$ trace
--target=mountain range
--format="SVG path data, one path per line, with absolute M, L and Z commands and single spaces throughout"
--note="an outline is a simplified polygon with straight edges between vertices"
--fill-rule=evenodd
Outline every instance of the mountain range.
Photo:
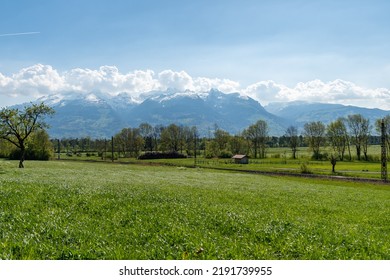
M 249 97 L 236 93 L 227 94 L 214 89 L 207 92 L 178 91 L 173 89 L 165 91 L 157 91 L 145 93 L 135 98 L 125 92 L 114 96 L 100 92 L 95 92 L 87 94 L 83 94 L 72 92 L 64 94 L 55 94 L 43 97 L 37 100 L 51 106 L 56 112 L 54 116 L 46 121 L 50 124 L 49 134 L 52 138 L 75 137 L 83 137 L 102 138 L 109 137 L 119 132 L 124 127 L 137 127 L 142 123 L 146 122 L 152 125 L 167 125 L 174 123 L 179 125 L 196 126 L 201 134 L 205 136 L 214 130 L 215 125 L 233 134 L 241 132 L 250 125 L 261 119 L 267 121 L 269 128 L 269 134 L 273 136 L 280 136 L 284 134 L 288 126 L 293 125 L 301 129 L 306 122 L 315 121 L 321 121 L 326 124 L 340 117 L 344 117 L 351 114 L 360 114 L 369 119 L 372 125 L 378 119 L 390 114 L 390 111 L 332 104 L 301 102 L 272 103 L 264 107 L 257 101 Z
M 301 101 L 294 101 L 296 102 L 276 103 L 272 103 L 264 107 L 267 111 L 284 119 L 292 120 L 295 126 L 302 127 L 305 123 L 313 121 L 320 121 L 327 124 L 339 118 L 346 117 L 349 115 L 360 114 L 369 120 L 371 125 L 374 125 L 376 120 L 384 117 L 390 114 L 390 111 L 352 106 L 348 106 L 339 104 L 317 103 L 313 103 Z

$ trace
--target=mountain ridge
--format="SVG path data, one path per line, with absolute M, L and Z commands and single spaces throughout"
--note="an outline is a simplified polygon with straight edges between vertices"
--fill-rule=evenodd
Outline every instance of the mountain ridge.
M 301 134 L 304 123 L 312 121 L 321 121 L 326 124 L 340 117 L 345 117 L 350 114 L 360 114 L 369 119 L 372 126 L 377 119 L 390 114 L 390 111 L 337 104 L 299 101 L 271 103 L 264 107 L 256 100 L 238 93 L 224 93 L 215 89 L 205 92 L 179 91 L 171 88 L 166 91 L 159 91 L 147 92 L 135 97 L 125 92 L 114 96 L 99 91 L 86 93 L 70 92 L 42 97 L 36 102 L 43 102 L 52 107 L 56 112 L 53 118 L 47 120 L 50 126 L 49 133 L 52 138 L 78 137 L 107 138 L 119 132 L 122 128 L 131 127 L 137 127 L 142 123 L 146 122 L 152 125 L 168 125 L 172 123 L 179 125 L 196 126 L 202 136 L 208 135 L 217 124 L 219 128 L 224 129 L 233 135 L 241 132 L 250 125 L 261 119 L 268 123 L 270 136 L 282 136 L 290 125 L 297 126 Z
M 47 119 L 50 125 L 49 134 L 54 138 L 69 137 L 80 137 L 89 136 L 95 138 L 108 137 L 118 132 L 124 127 L 137 127 L 142 123 L 146 122 L 152 125 L 167 125 L 174 123 L 179 125 L 196 126 L 202 135 L 206 135 L 216 124 L 222 129 L 234 134 L 238 133 L 258 120 L 263 119 L 269 123 L 272 134 L 282 134 L 285 129 L 286 124 L 284 120 L 267 112 L 257 100 L 235 93 L 226 94 L 220 91 L 213 89 L 208 92 L 202 92 L 178 91 L 171 89 L 167 91 L 144 93 L 143 98 L 134 98 L 125 93 L 114 96 L 99 92 L 84 94 L 71 93 L 69 94 L 46 96 L 36 101 L 45 102 L 55 110 L 57 114 L 51 119 Z
M 294 120 L 296 126 L 302 128 L 306 122 L 315 121 L 320 121 L 327 124 L 339 118 L 344 118 L 349 115 L 360 114 L 369 120 L 371 125 L 374 125 L 376 120 L 384 117 L 390 114 L 390 111 L 374 108 L 367 108 L 348 105 L 316 102 L 297 101 L 293 102 L 284 102 L 270 103 L 264 108 L 271 113 L 285 119 Z

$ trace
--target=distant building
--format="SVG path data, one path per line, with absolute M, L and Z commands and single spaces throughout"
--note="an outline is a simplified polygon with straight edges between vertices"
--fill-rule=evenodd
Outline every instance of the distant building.
M 236 154 L 238 155 L 234 155 L 232 158 L 236 164 L 247 164 L 249 163 L 249 159 L 247 155 L 242 155 Z

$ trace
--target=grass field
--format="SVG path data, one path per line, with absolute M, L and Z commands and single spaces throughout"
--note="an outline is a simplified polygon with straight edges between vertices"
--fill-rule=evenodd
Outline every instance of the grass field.
M 17 169 L 17 162 L 0 161 L 0 259 L 7 259 L 390 259 L 390 186 L 386 185 L 299 178 L 265 176 L 196 168 L 130 165 L 60 161 L 38 162 L 27 161 L 25 169 Z
M 381 180 L 380 145 L 369 146 L 369 161 L 361 160 L 356 160 L 356 154 L 352 148 L 352 154 L 353 160 L 349 161 L 347 154 L 344 161 L 338 161 L 335 169 L 337 173 L 332 173 L 332 166 L 329 160 L 325 159 L 321 160 L 311 160 L 311 151 L 307 148 L 302 147 L 298 150 L 296 159 L 292 159 L 291 151 L 287 148 L 271 148 L 267 149 L 267 157 L 263 159 L 250 159 L 248 164 L 241 165 L 232 163 L 232 159 L 206 159 L 200 155 L 197 159 L 196 164 L 199 167 L 208 168 L 246 170 L 279 173 L 302 173 L 302 164 L 305 164 L 309 172 L 314 174 L 329 175 L 375 179 Z M 115 162 L 145 164 L 160 164 L 180 166 L 194 166 L 195 162 L 193 158 L 179 159 L 143 160 L 138 160 L 134 158 L 127 158 L 115 157 Z M 82 153 L 78 156 L 74 155 L 70 157 L 63 153 L 60 159 L 76 161 L 104 161 L 111 162 L 110 158 L 103 160 L 96 155 L 87 157 L 86 153 Z M 322 152 L 331 153 L 332 149 L 330 147 L 322 148 Z M 107 151 L 107 156 L 110 157 L 111 153 Z

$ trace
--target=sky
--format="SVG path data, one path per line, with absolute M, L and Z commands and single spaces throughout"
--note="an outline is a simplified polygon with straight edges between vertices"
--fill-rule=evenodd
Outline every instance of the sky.
M 328 102 L 379 108 L 390 110 L 390 1 L 384 0 L 355 1 L 313 0 L 207 0 L 66 0 L 1 0 L 0 5 L 0 107 L 28 101 L 44 95 L 74 91 L 81 94 L 98 90 L 115 95 L 124 91 L 138 97 L 142 91 L 161 90 L 173 87 L 183 90 L 205 91 L 215 87 L 225 92 L 239 92 L 254 98 L 264 105 L 271 102 L 300 100 Z

